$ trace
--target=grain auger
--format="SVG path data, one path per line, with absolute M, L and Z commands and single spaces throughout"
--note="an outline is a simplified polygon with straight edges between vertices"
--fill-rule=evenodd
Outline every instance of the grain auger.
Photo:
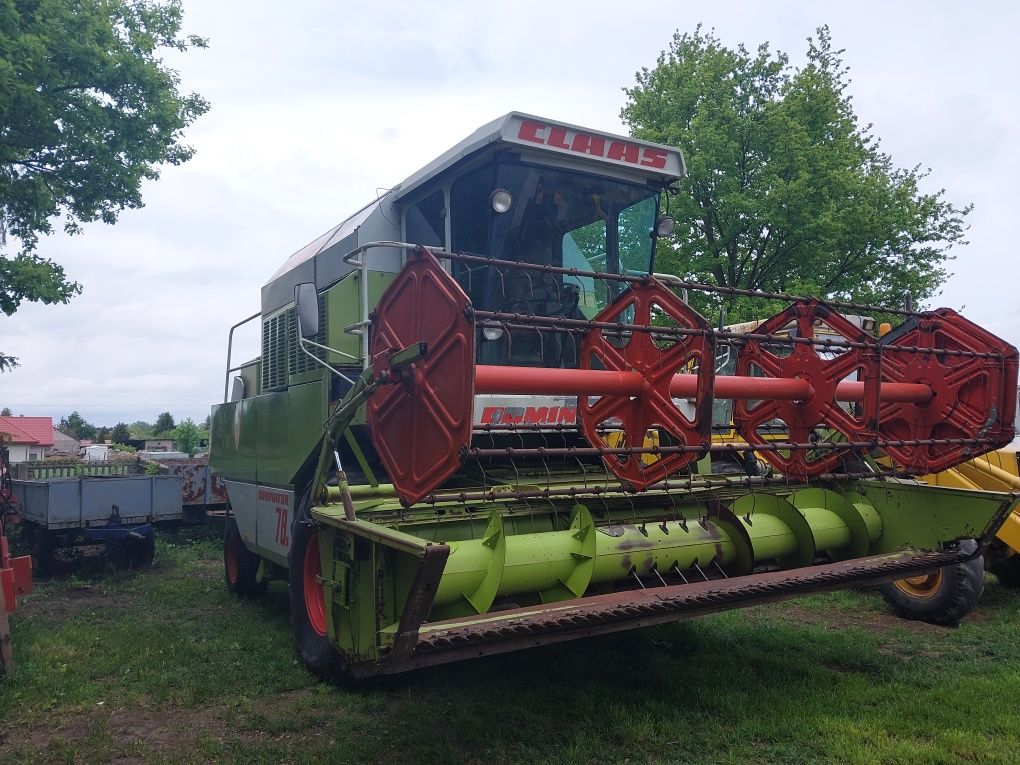
M 1014 505 L 1010 495 L 933 489 L 911 479 L 997 447 L 1013 438 L 1017 377 L 1017 350 L 948 309 L 916 312 L 698 284 L 652 273 L 654 243 L 672 227 L 658 205 L 684 171 L 677 150 L 512 113 L 485 128 L 292 257 L 263 290 L 261 356 L 228 370 L 229 396 L 213 412 L 211 465 L 225 481 L 233 510 L 224 546 L 228 587 L 241 595 L 258 595 L 273 578 L 288 578 L 295 635 L 303 660 L 318 673 L 367 676 L 650 624 L 817 591 L 907 576 L 975 558 Z M 786 301 L 790 307 L 748 331 L 716 329 L 683 298 L 698 290 Z M 899 314 L 903 323 L 880 337 L 867 330 L 866 313 Z M 718 402 L 731 402 L 732 417 L 720 418 Z M 735 355 L 732 374 L 718 361 Z

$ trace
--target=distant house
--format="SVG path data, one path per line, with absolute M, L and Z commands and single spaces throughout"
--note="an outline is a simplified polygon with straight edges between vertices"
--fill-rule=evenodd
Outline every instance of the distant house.
M 173 451 L 175 446 L 175 441 L 172 439 L 148 439 L 144 441 L 144 448 L 140 451 L 155 452 L 164 452 Z
M 55 428 L 53 430 L 53 445 L 49 453 L 54 454 L 68 455 L 77 456 L 80 448 L 79 441 Z
M 0 416 L 0 437 L 8 448 L 11 463 L 16 463 L 43 459 L 54 444 L 54 431 L 51 417 Z

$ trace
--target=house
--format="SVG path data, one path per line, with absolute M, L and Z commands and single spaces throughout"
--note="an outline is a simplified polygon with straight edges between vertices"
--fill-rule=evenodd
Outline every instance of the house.
M 146 439 L 144 442 L 144 448 L 140 451 L 159 452 L 173 451 L 175 447 L 175 441 L 171 438 L 157 438 L 155 439 Z
M 55 428 L 53 430 L 53 446 L 48 454 L 55 454 L 77 456 L 80 448 L 79 441 Z
M 11 464 L 42 459 L 54 445 L 53 426 L 52 417 L 4 416 L 0 415 L 0 437 L 8 448 Z

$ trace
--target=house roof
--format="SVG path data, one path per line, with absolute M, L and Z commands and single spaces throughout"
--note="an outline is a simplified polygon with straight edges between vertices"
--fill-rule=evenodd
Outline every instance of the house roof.
M 7 433 L 13 443 L 30 444 L 42 446 L 53 446 L 53 423 L 51 417 L 0 416 L 0 433 Z

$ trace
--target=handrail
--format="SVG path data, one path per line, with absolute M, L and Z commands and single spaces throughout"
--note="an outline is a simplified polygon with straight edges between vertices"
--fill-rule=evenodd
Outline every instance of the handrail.
M 368 365 L 370 356 L 369 333 L 363 329 L 369 325 L 369 302 L 367 268 L 368 258 L 356 258 L 357 255 L 366 254 L 372 248 L 395 248 L 405 250 L 414 250 L 418 245 L 397 241 L 380 240 L 363 244 L 343 256 L 342 261 L 347 264 L 355 267 L 359 274 L 359 284 L 361 316 L 360 321 L 345 328 L 346 333 L 360 335 L 363 365 Z M 356 330 L 359 325 L 362 329 Z
M 228 335 L 227 362 L 227 366 L 225 374 L 223 403 L 227 403 L 230 377 L 231 372 L 241 369 L 244 366 L 235 367 L 231 367 L 232 345 L 234 331 L 241 326 L 261 316 L 261 312 L 257 312 L 231 326 Z

